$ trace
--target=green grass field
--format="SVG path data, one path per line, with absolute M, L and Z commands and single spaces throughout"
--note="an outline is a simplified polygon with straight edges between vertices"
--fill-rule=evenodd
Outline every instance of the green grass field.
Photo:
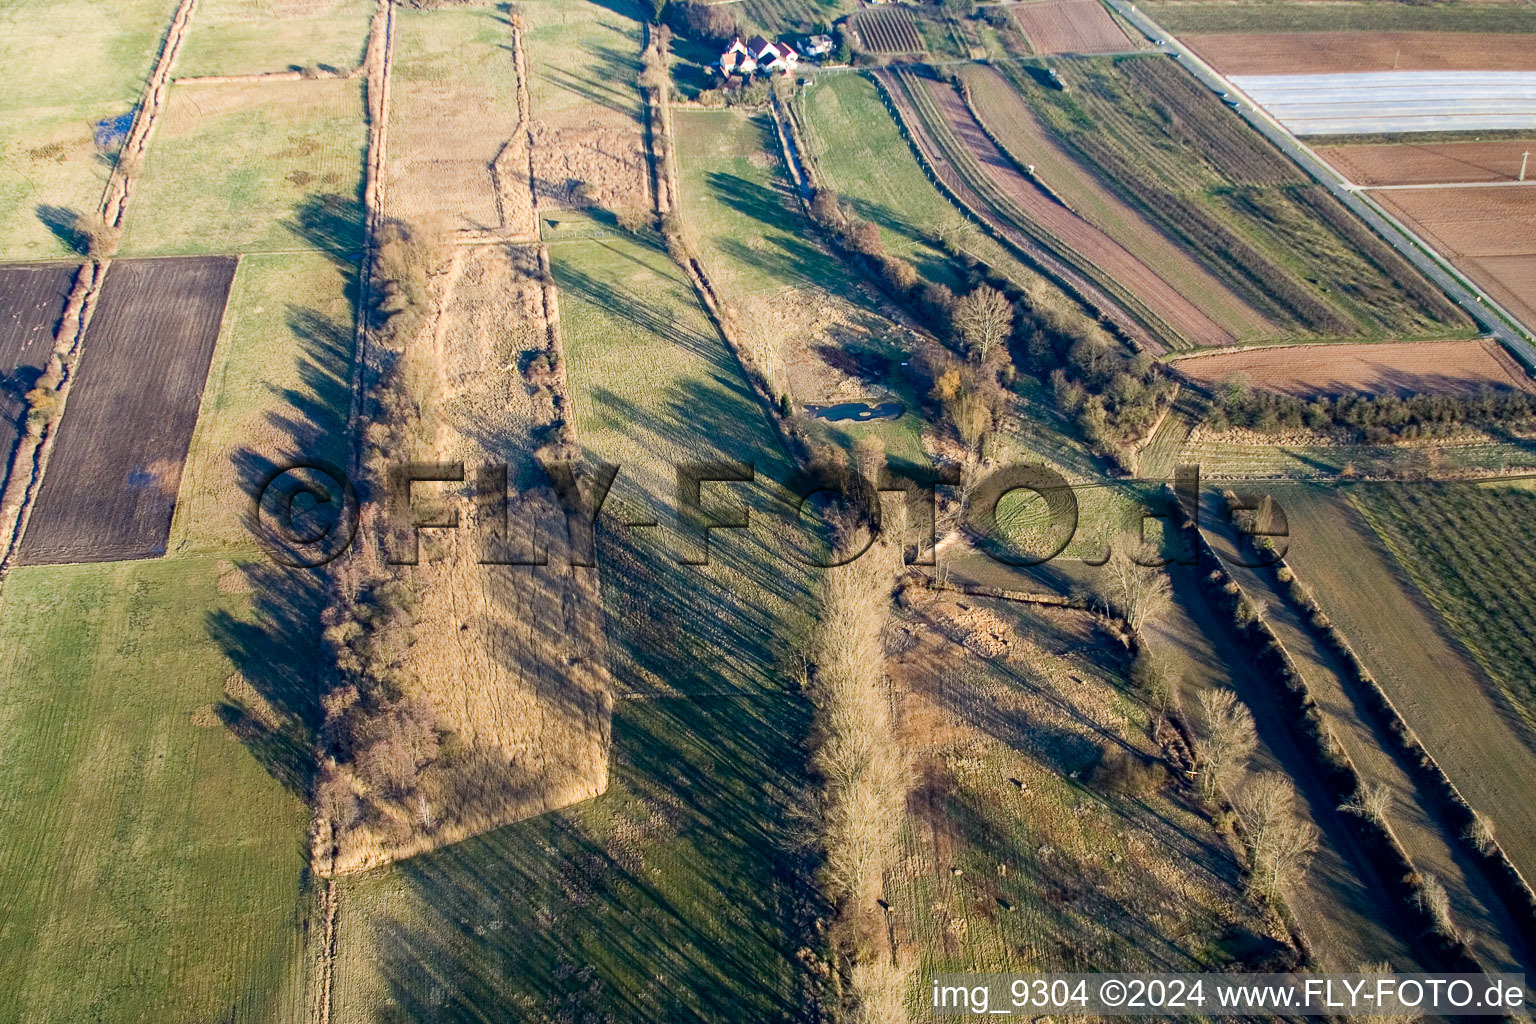
M 248 544 L 252 538 L 246 518 L 255 501 L 255 483 L 284 460 L 321 459 L 342 467 L 347 461 L 346 416 L 354 335 L 355 270 L 319 253 L 243 257 L 236 273 L 180 487 L 169 550 L 212 552 Z
M 7 980 L 0 1021 L 142 1021 L 289 1024 L 310 1012 L 305 939 L 315 904 L 308 883 L 305 781 L 321 671 L 319 616 L 325 593 L 321 575 L 271 567 L 244 528 L 248 479 L 287 452 L 344 461 L 342 426 L 348 404 L 352 331 L 351 272 L 319 254 L 244 258 L 237 272 L 180 492 L 169 557 L 152 561 L 18 568 L 6 578 L 0 616 L 0 783 L 0 968 Z
M 1223 32 L 1354 31 L 1423 31 L 1536 32 L 1536 12 L 1527 5 L 1491 3 L 1444 3 L 1423 5 L 1397 2 L 1358 3 L 1354 2 L 1308 3 L 1264 2 L 1248 3 L 1159 2 L 1153 0 L 1144 4 L 1149 15 L 1165 28 L 1179 33 Z
M 342 72 L 350 71 L 361 62 L 375 4 L 369 0 L 333 0 L 311 5 L 282 0 L 200 0 L 190 32 L 179 55 L 174 73 L 178 76 L 237 75 L 299 70 L 311 65 Z
M 5 822 L 0 852 L 0 971 L 6 976 L 2 1021 L 290 1022 L 303 1016 L 306 808 L 225 725 L 226 680 L 239 671 L 260 687 L 275 650 L 292 666 L 307 665 L 317 638 L 311 631 L 309 649 L 265 645 L 264 611 L 222 582 L 240 573 L 213 556 L 129 563 L 16 569 L 7 579 L 0 621 L 0 644 L 9 653 L 0 673 L 0 818 Z
M 637 121 L 642 115 L 641 97 L 635 82 L 640 69 L 639 58 L 642 35 L 638 6 L 626 9 L 626 4 L 569 3 L 562 0 L 528 0 L 517 5 L 528 26 L 523 39 L 531 70 L 530 97 L 536 116 L 553 124 L 563 122 L 562 115 L 576 115 L 583 121 L 595 115 L 612 122 L 613 115 Z
M 361 246 L 360 186 L 366 138 L 359 79 L 173 86 L 129 209 L 122 249 L 124 255 L 145 255 L 321 249 L 353 253 Z
M 771 308 L 798 310 L 819 318 L 839 317 L 840 325 L 829 333 L 841 345 L 868 345 L 891 360 L 891 366 L 909 358 L 908 331 L 874 308 L 867 283 L 862 290 L 853 270 L 819 241 L 817 233 L 803 213 L 783 169 L 776 132 L 770 118 L 727 111 L 678 111 L 674 117 L 683 216 L 718 293 L 738 311 L 741 330 L 755 341 L 758 334 L 785 330 L 807 335 L 813 325 L 772 318 Z M 897 394 L 911 412 L 896 419 L 858 424 L 811 422 L 825 437 L 847 446 L 865 433 L 880 437 L 891 457 L 917 462 L 922 460 L 921 421 L 916 413 L 917 397 L 897 374 L 880 386 Z M 771 351 L 783 351 L 783 339 L 762 346 Z
M 610 791 L 595 801 L 507 828 L 344 884 L 336 994 L 339 1019 L 464 1021 L 508 1018 L 649 1021 L 770 1021 L 795 1015 L 800 1004 L 805 872 L 792 848 L 788 817 L 802 771 L 808 708 L 792 687 L 789 664 L 815 603 L 810 580 L 783 552 L 761 492 L 788 467 L 770 429 L 683 277 L 664 253 L 619 235 L 564 244 L 551 248 L 580 441 L 589 455 L 621 466 L 598 530 L 609 652 L 618 688 Z M 752 513 L 752 532 L 716 531 L 709 566 L 676 566 L 669 545 L 678 463 L 725 458 L 755 463 L 757 485 L 705 485 L 706 501 L 730 503 L 732 491 L 743 495 Z M 656 515 L 662 528 L 625 528 L 619 523 L 643 513 Z
M 881 101 L 872 80 L 858 74 L 836 74 L 822 77 L 802 92 L 795 105 L 809 152 L 803 155 L 814 165 L 823 184 L 835 189 L 860 217 L 879 225 L 887 252 L 910 260 L 925 278 L 952 285 L 959 284 L 947 256 L 933 239 L 944 229 L 966 224 L 964 247 L 1021 284 L 1038 278 L 999 244 L 966 223 L 959 212 L 926 176 L 900 130 Z
M 45 259 L 74 254 L 70 243 L 49 227 L 64 218 L 96 209 L 118 148 L 104 133 L 101 147 L 96 142 L 98 121 L 131 118 L 176 5 L 175 0 L 128 0 L 119 4 L 90 0 L 44 0 L 40 2 L 0 4 L 0 51 L 6 71 L 6 86 L 0 93 L 0 260 Z

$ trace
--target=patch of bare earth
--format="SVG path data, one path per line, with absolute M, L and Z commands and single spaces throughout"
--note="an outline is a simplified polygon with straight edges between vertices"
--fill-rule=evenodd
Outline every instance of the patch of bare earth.
M 1508 139 L 1496 141 L 1412 144 L 1408 143 L 1330 146 L 1317 148 L 1316 152 L 1353 183 L 1366 186 L 1408 184 L 1430 184 L 1513 181 L 1518 179 L 1524 153 L 1536 148 L 1536 139 Z
M 1536 186 L 1514 186 L 1501 188 L 1386 190 L 1371 193 L 1372 197 L 1460 267 L 1497 300 L 1528 325 L 1536 323 Z
M 1536 70 L 1536 49 L 1528 35 L 1466 32 L 1383 32 L 1197 33 L 1179 38 L 1224 74 L 1313 73 L 1401 70 Z
M 1493 341 L 1473 340 L 1433 342 L 1292 346 L 1188 357 L 1173 363 L 1177 372 L 1193 384 L 1209 390 L 1238 377 L 1254 388 L 1303 398 L 1360 394 L 1408 396 L 1414 394 L 1474 394 L 1484 387 L 1532 389 L 1532 383 L 1511 356 Z
M 1075 53 L 1080 54 L 1106 53 L 1130 50 L 1133 46 L 1102 4 L 1094 0 L 1042 0 L 1010 7 L 1035 52 L 1043 54 Z

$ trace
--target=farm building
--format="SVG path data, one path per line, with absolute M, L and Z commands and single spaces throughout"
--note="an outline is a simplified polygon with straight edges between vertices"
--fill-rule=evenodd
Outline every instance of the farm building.
M 722 54 L 719 63 L 719 70 L 725 75 L 781 72 L 787 74 L 795 69 L 799 61 L 799 53 L 787 42 L 774 43 L 761 36 L 754 36 L 745 44 L 737 37 Z
M 819 34 L 810 36 L 806 39 L 803 49 L 806 57 L 820 57 L 831 53 L 835 47 L 831 35 Z

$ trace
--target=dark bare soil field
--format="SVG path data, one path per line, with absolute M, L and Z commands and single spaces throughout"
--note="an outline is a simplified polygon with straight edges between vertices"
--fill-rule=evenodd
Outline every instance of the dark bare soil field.
M 19 554 L 22 564 L 49 564 L 151 557 L 164 553 L 180 478 L 236 263 L 233 256 L 114 261 L 106 277 L 99 305 L 86 335 L 74 383 Z
M 46 364 L 51 351 L 58 320 L 62 313 L 76 270 L 73 263 L 0 266 L 0 482 L 4 481 L 22 426 L 27 391 L 31 390 Z

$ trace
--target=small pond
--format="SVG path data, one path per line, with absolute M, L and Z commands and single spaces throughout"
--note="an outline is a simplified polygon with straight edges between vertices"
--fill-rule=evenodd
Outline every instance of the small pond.
M 864 402 L 849 402 L 832 405 L 805 404 L 804 408 L 807 413 L 816 417 L 835 422 L 852 420 L 861 421 L 898 418 L 905 412 L 904 406 L 901 402 L 891 401 L 872 406 Z

